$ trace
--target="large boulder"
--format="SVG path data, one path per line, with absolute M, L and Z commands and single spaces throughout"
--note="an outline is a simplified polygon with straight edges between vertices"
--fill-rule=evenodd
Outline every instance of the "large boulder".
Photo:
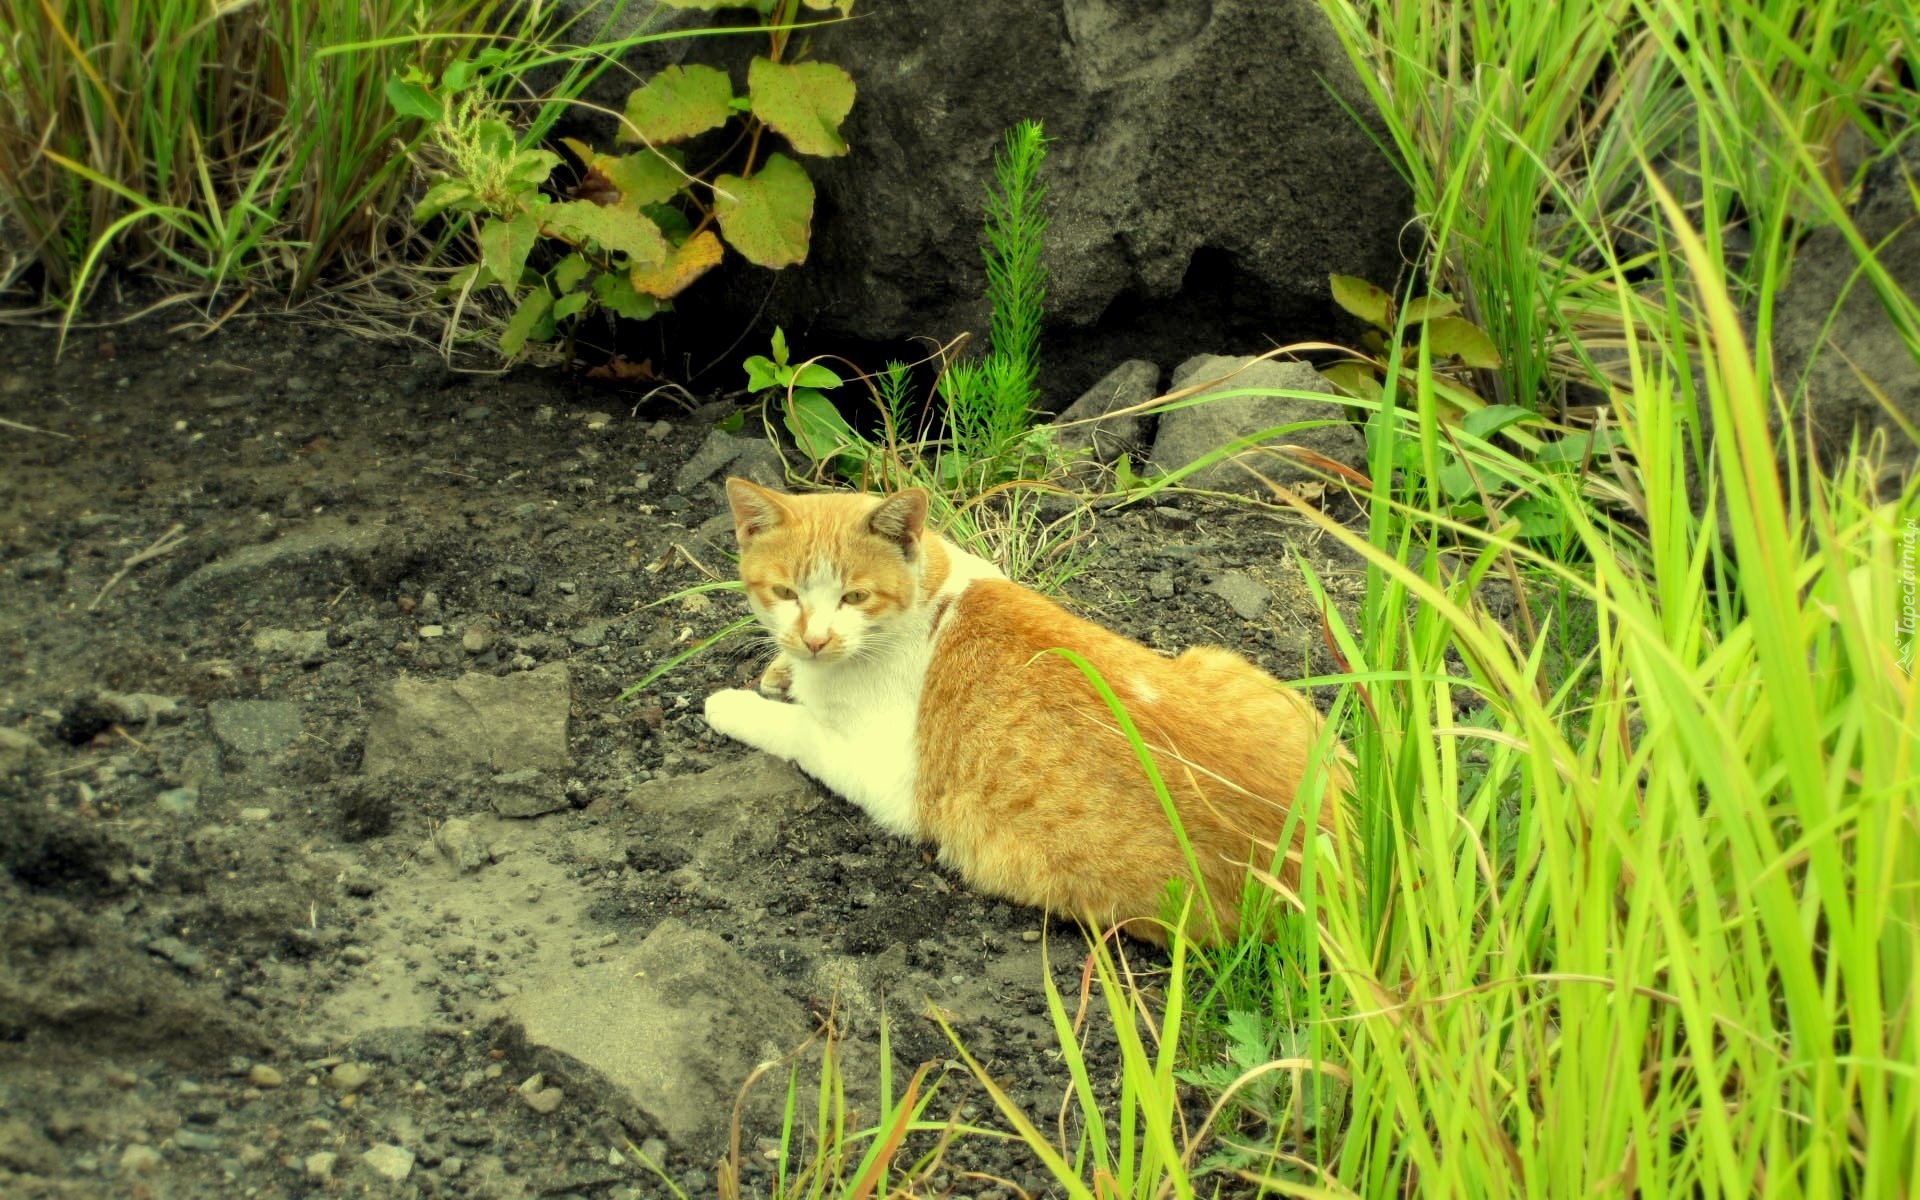
M 1920 356 L 1894 323 L 1869 281 L 1856 274 L 1858 259 L 1837 227 L 1824 227 L 1809 234 L 1795 253 L 1791 275 L 1775 306 L 1773 336 L 1777 386 L 1798 403 L 1792 435 L 1797 444 L 1803 436 L 1800 418 L 1809 419 L 1818 453 L 1829 470 L 1841 460 L 1856 432 L 1863 443 L 1879 430 L 1888 444 L 1887 466 L 1898 474 L 1912 468 L 1920 451 L 1908 429 L 1920 428 Z M 1869 171 L 1851 219 L 1895 284 L 1909 296 L 1920 296 L 1920 216 L 1906 175 L 1920 169 L 1920 149 L 1910 140 L 1901 156 L 1884 158 Z
M 986 332 L 980 225 L 983 188 L 1005 131 L 1023 118 L 1042 119 L 1051 142 L 1043 179 L 1049 189 L 1044 387 L 1056 410 L 1125 358 L 1178 361 L 1200 344 L 1249 354 L 1330 328 L 1329 271 L 1393 283 L 1401 263 L 1397 240 L 1411 202 L 1394 169 L 1350 112 L 1372 112 L 1366 94 L 1314 0 L 982 0 L 859 0 L 854 20 L 811 32 L 811 57 L 847 68 L 859 91 L 844 132 L 852 150 L 844 158 L 805 162 L 819 187 L 809 261 L 775 273 L 732 262 L 681 296 L 679 321 L 628 352 L 712 369 L 711 382 L 736 387 L 739 358 L 760 348 L 773 324 L 784 325 L 805 354 L 840 348 L 870 358 L 882 348 L 857 343 Z M 760 37 L 657 42 L 628 64 L 643 77 L 671 57 L 726 65 L 743 89 L 745 59 L 765 46 Z M 608 75 L 596 100 L 618 112 L 634 77 Z

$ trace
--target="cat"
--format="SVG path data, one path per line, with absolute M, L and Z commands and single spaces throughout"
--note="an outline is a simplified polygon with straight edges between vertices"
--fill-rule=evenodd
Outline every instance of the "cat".
M 1070 650 L 1098 669 L 1153 752 L 1211 897 L 1214 926 L 1195 897 L 1186 928 L 1202 941 L 1235 936 L 1247 863 L 1269 868 L 1323 724 L 1312 704 L 1230 651 L 1203 646 L 1169 658 L 1081 618 L 926 529 L 928 494 L 912 487 L 886 498 L 852 493 L 790 495 L 732 477 L 725 484 L 740 550 L 740 573 L 752 612 L 781 647 L 760 688 L 719 690 L 706 700 L 704 718 L 714 731 L 796 764 L 894 834 L 935 844 L 940 860 L 982 891 L 1164 944 L 1167 887 L 1192 875 L 1154 790 L 1110 711 L 1078 668 L 1054 649 Z M 1346 773 L 1334 748 L 1315 786 L 1333 785 L 1319 806 L 1319 829 L 1336 836 Z M 1306 834 L 1298 820 L 1280 877 L 1293 883 Z

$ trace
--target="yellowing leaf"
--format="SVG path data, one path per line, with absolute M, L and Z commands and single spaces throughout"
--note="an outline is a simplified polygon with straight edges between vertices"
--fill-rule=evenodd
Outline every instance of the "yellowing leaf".
M 482 251 L 482 261 L 488 273 L 507 288 L 510 293 L 517 291 L 522 270 L 539 232 L 539 225 L 533 213 L 521 212 L 508 221 L 490 217 L 482 226 L 477 237 Z
M 599 203 L 620 203 L 633 208 L 640 208 L 667 200 L 677 193 L 687 181 L 681 167 L 684 156 L 676 149 L 644 149 L 628 155 L 617 156 L 598 153 L 587 143 L 567 137 L 564 142 L 582 163 L 585 174 L 576 192 L 582 198 L 593 199 Z M 609 187 L 618 198 L 606 194 Z
M 1489 336 L 1470 322 L 1458 317 L 1446 316 L 1428 320 L 1425 325 L 1430 352 L 1435 356 L 1457 359 L 1468 367 L 1491 369 L 1501 366 L 1501 356 Z
M 1445 295 L 1435 293 L 1429 295 L 1415 298 L 1407 302 L 1404 308 L 1405 317 L 1408 323 L 1416 323 L 1454 314 L 1460 310 L 1460 304 Z
M 732 87 L 726 73 L 702 64 L 668 66 L 629 96 L 618 138 L 622 141 L 643 141 L 654 144 L 682 140 L 723 124 L 731 114 Z
M 851 77 L 837 65 L 814 62 L 783 64 L 758 56 L 750 64 L 748 75 L 752 111 L 801 153 L 826 156 L 844 155 L 848 149 L 838 130 L 854 103 L 855 88 Z
M 542 231 L 578 246 L 590 241 L 610 252 L 627 254 L 636 264 L 661 262 L 668 254 L 667 244 L 654 224 L 636 211 L 624 207 L 602 206 L 587 200 L 574 200 L 550 205 L 541 214 Z
M 1375 285 L 1356 277 L 1334 274 L 1329 277 L 1334 301 L 1345 311 L 1379 328 L 1389 328 L 1388 314 L 1392 300 L 1387 292 Z
M 666 261 L 656 266 L 635 266 L 628 276 L 635 291 L 663 299 L 668 299 L 680 293 L 692 282 L 722 260 L 724 249 L 718 237 L 711 230 L 703 230 L 673 251 Z
M 772 269 L 804 262 L 808 249 L 815 190 L 803 167 L 785 155 L 773 154 L 753 177 L 722 175 L 714 181 L 715 209 L 725 240 L 752 262 Z

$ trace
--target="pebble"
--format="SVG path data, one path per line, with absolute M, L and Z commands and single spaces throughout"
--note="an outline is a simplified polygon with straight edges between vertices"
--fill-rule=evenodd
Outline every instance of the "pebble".
M 272 818 L 272 810 L 265 807 L 251 806 L 240 809 L 238 815 L 242 821 L 256 823 L 268 821 Z
M 477 655 L 485 652 L 490 647 L 490 639 L 484 631 L 477 629 L 471 629 L 462 635 L 462 647 L 468 654 Z
M 1175 582 L 1171 573 L 1163 570 L 1154 573 L 1148 577 L 1148 588 L 1150 596 L 1156 600 L 1169 600 L 1175 595 Z
M 330 1176 L 338 1156 L 335 1152 L 322 1151 L 307 1155 L 303 1161 L 304 1170 L 309 1179 L 326 1179 Z
M 376 1144 L 362 1154 L 362 1160 L 373 1172 L 390 1181 L 397 1182 L 404 1180 L 411 1171 L 416 1157 L 412 1151 L 400 1146 L 389 1144 Z
M 1038 943 L 1041 939 L 1041 933 L 1037 930 L 1027 930 L 1022 932 L 1020 936 L 1022 941 L 1026 943 Z
M 281 1087 L 284 1083 L 284 1075 L 277 1069 L 267 1064 L 256 1064 L 249 1069 L 246 1076 L 248 1083 L 255 1087 L 269 1089 Z
M 151 1146 L 135 1143 L 125 1147 L 121 1154 L 119 1162 L 119 1170 L 122 1175 L 139 1174 L 151 1174 L 161 1166 L 163 1158 L 160 1152 Z
M 1253 620 L 1259 618 L 1271 603 L 1272 595 L 1266 587 L 1250 576 L 1240 572 L 1226 572 L 1217 577 L 1209 586 L 1209 590 L 1225 599 L 1238 616 L 1244 619 Z
M 443 823 L 439 828 L 434 840 L 442 854 L 462 873 L 477 871 L 492 859 L 490 849 L 470 823 L 462 818 L 453 818 Z
M 173 816 L 180 817 L 190 816 L 197 810 L 199 802 L 199 788 L 191 786 L 183 786 L 162 791 L 155 798 L 156 804 L 161 810 Z
M 665 420 L 660 420 L 647 427 L 645 434 L 650 440 L 661 441 L 671 434 L 673 427 L 671 423 Z
M 365 1065 L 353 1062 L 342 1062 L 330 1071 L 327 1080 L 329 1086 L 335 1090 L 349 1095 L 365 1087 L 372 1078 L 372 1069 Z
M 419 627 L 418 636 L 423 639 L 437 639 L 445 636 L 446 631 L 444 626 L 437 624 L 430 624 Z
M 172 1139 L 175 1145 L 187 1150 L 199 1152 L 214 1152 L 220 1150 L 224 1143 L 221 1137 L 183 1128 L 175 1131 Z
M 520 1096 L 530 1109 L 543 1115 L 552 1113 L 558 1108 L 564 1097 L 562 1090 L 557 1087 L 546 1087 L 543 1073 L 536 1073 L 522 1082 L 517 1090 Z

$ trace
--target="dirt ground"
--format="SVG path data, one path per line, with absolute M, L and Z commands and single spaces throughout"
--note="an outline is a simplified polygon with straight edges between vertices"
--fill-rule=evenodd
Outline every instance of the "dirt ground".
M 78 332 L 57 364 L 51 330 L 0 329 L 0 417 L 0 466 L 0 1192 L 8 1196 L 666 1196 L 640 1153 L 691 1195 L 712 1195 L 739 1087 L 756 1064 L 796 1052 L 830 1018 L 841 1037 L 850 1101 L 871 1119 L 882 1013 L 889 1022 L 895 1079 L 958 1056 L 927 1010 L 936 1005 L 1001 1086 L 1046 1128 L 1057 1120 L 1065 1080 L 1041 992 L 1047 961 L 1071 1006 L 1086 950 L 1080 930 L 978 895 L 805 779 L 706 730 L 700 700 L 757 673 L 760 646 L 735 637 L 620 700 L 649 671 L 745 613 L 732 592 L 661 598 L 730 572 L 721 477 L 771 467 L 764 445 L 714 431 L 744 398 L 645 397 L 529 370 L 502 377 L 451 372 L 429 348 L 378 344 L 285 321 L 240 319 L 201 341 L 155 318 Z M 1185 497 L 1096 514 L 1069 597 L 1097 619 L 1159 648 L 1228 644 L 1285 678 L 1332 669 L 1291 555 L 1304 553 L 1339 596 L 1358 591 L 1355 565 L 1290 519 Z M 949 1154 L 941 1180 L 959 1196 L 1047 1193 L 1037 1162 L 983 1138 Z M 777 1066 L 749 1094 L 740 1141 L 749 1192 L 765 1192 L 787 1070 Z M 993 1124 L 991 1104 L 961 1071 L 947 1075 L 928 1114 Z M 818 1043 L 798 1061 L 802 1110 L 812 1111 Z

